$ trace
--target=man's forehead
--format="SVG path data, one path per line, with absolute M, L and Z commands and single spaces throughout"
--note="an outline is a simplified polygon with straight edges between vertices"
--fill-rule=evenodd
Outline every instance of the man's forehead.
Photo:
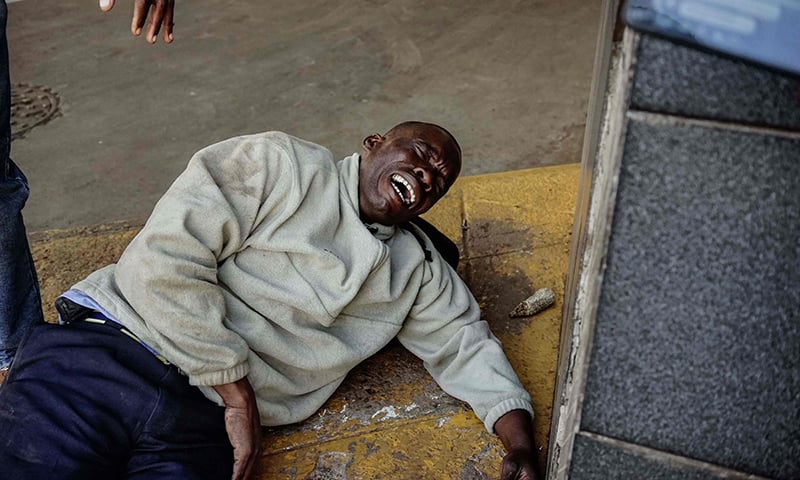
M 456 154 L 460 155 L 460 149 L 457 143 L 447 131 L 435 125 L 424 125 L 420 126 L 410 126 L 399 128 L 390 134 L 390 138 L 393 137 L 398 140 L 419 141 L 429 144 L 442 147 L 446 149 L 453 149 Z
M 448 137 L 442 129 L 434 125 L 426 124 L 421 125 L 413 125 L 403 126 L 392 131 L 391 134 L 407 138 L 416 139 L 435 138 L 444 140 Z
M 452 134 L 444 128 L 436 124 L 420 122 L 408 122 L 396 126 L 386 133 L 386 138 L 390 143 L 399 144 L 419 142 L 424 143 L 435 150 L 439 150 L 442 157 L 451 167 L 457 176 L 461 168 L 461 150 L 459 145 Z

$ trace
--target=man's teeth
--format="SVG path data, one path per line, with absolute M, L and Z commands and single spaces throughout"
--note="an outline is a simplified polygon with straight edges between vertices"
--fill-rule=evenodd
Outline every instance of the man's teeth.
M 405 205 L 409 206 L 416 202 L 416 195 L 414 190 L 410 184 L 402 176 L 398 174 L 394 174 L 391 178 L 393 187 L 403 201 Z M 408 197 L 402 193 L 399 185 L 402 185 L 405 189 L 408 195 Z

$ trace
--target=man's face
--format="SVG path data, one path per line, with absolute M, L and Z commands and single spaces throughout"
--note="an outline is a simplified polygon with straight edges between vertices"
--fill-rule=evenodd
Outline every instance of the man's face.
M 457 145 L 446 132 L 434 125 L 424 124 L 392 131 L 385 136 L 374 134 L 364 139 L 359 171 L 359 203 L 362 219 L 387 225 L 399 224 L 426 212 L 445 194 L 455 181 L 461 169 L 461 158 Z

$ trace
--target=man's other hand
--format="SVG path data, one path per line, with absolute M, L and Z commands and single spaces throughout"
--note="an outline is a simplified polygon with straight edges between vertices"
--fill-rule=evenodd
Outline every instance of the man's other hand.
M 229 439 L 233 447 L 234 461 L 232 480 L 242 480 L 251 478 L 261 447 L 261 425 L 254 392 L 246 377 L 235 382 L 216 386 L 213 387 L 222 399 L 225 406 L 225 423 Z
M 131 27 L 131 32 L 136 36 L 140 35 L 145 25 L 148 15 L 150 19 L 145 37 L 146 41 L 152 44 L 156 43 L 157 37 L 163 25 L 163 38 L 166 43 L 171 43 L 173 39 L 174 0 L 134 0 L 134 6 Z M 99 5 L 102 11 L 107 12 L 114 8 L 115 0 L 99 0 Z
M 532 419 L 528 412 L 523 410 L 513 410 L 500 417 L 494 425 L 495 431 L 500 438 L 507 452 L 502 462 L 500 480 L 540 480 L 538 473 L 536 452 L 534 445 Z
M 501 480 L 540 480 L 536 473 L 537 469 L 534 459 L 535 453 L 526 449 L 516 449 L 507 453 L 503 459 L 501 467 Z

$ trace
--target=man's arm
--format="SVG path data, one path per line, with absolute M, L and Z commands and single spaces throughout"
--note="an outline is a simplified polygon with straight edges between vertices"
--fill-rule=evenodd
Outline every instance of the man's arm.
M 228 328 L 225 293 L 218 277 L 218 269 L 229 257 L 242 249 L 255 224 L 268 223 L 269 211 L 285 196 L 282 188 L 274 195 L 277 182 L 286 188 L 280 168 L 285 154 L 261 135 L 231 139 L 204 149 L 193 157 L 186 169 L 173 183 L 154 208 L 146 225 L 130 243 L 114 268 L 114 281 L 120 295 L 144 322 L 154 347 L 172 363 L 185 372 L 191 385 L 214 387 L 225 405 L 225 426 L 234 449 L 235 478 L 246 478 L 258 456 L 259 421 L 255 395 L 247 379 L 249 346 L 235 331 Z
M 452 269 L 447 266 L 440 256 L 435 254 L 433 261 L 425 264 L 429 268 L 415 304 L 397 337 L 404 346 L 421 359 L 438 384 L 448 393 L 469 403 L 488 430 L 498 434 L 508 453 L 502 463 L 502 480 L 537 480 L 532 425 L 532 409 L 529 395 L 521 384 L 503 351 L 500 343 L 492 334 L 486 322 L 480 320 L 480 308 L 468 288 Z
M 166 43 L 172 43 L 173 37 L 174 0 L 134 0 L 134 6 L 131 27 L 132 35 L 139 36 L 141 33 L 148 15 L 150 16 L 150 20 L 147 33 L 145 37 L 146 41 L 152 44 L 156 43 L 157 37 L 162 26 L 164 27 L 163 34 L 163 38 Z M 99 5 L 102 11 L 107 12 L 111 10 L 115 4 L 115 0 L 99 0 Z
M 507 452 L 503 460 L 501 468 L 501 480 L 539 480 L 536 453 L 533 440 L 532 423 L 529 413 L 523 410 L 512 410 L 498 419 L 494 427 L 496 433 L 501 440 Z
M 225 423 L 229 439 L 234 450 L 233 480 L 246 479 L 251 477 L 261 446 L 261 425 L 254 392 L 248 380 L 244 377 L 238 381 L 226 384 L 213 386 L 214 390 L 219 394 L 225 405 Z

